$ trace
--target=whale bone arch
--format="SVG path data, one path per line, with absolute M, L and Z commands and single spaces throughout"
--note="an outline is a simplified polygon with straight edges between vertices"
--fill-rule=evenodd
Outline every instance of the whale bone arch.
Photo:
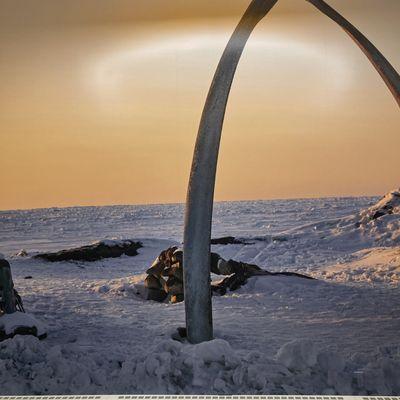
M 186 201 L 184 233 L 184 250 L 183 254 L 185 306 L 187 334 L 189 342 L 198 343 L 213 339 L 213 331 L 210 276 L 210 247 L 212 214 L 216 172 L 219 148 L 226 107 L 232 83 L 238 63 L 247 41 L 255 27 L 273 7 L 279 0 L 252 0 L 233 33 L 222 55 L 213 78 L 205 103 L 201 118 L 193 156 Z M 366 55 L 386 84 L 400 107 L 400 78 L 398 73 L 383 55 L 363 34 L 341 15 L 323 0 L 306 0 L 335 22 L 347 33 Z

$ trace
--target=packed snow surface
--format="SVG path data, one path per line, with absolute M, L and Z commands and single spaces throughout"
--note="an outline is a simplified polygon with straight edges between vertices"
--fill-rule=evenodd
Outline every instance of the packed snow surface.
M 400 228 L 399 191 L 392 191 L 382 198 L 344 198 L 216 203 L 214 214 L 213 237 L 233 235 L 251 244 L 214 245 L 212 249 L 224 257 L 253 263 L 273 271 L 293 271 L 310 274 L 319 280 L 308 280 L 282 276 L 251 278 L 246 286 L 225 296 L 213 298 L 215 340 L 197 345 L 172 341 L 171 334 L 180 326 L 184 326 L 184 305 L 144 301 L 138 295 L 147 269 L 160 251 L 171 245 L 179 245 L 182 237 L 183 205 L 169 205 L 59 208 L 0 212 L 0 250 L 11 263 L 16 288 L 23 297 L 26 310 L 46 325 L 48 336 L 43 342 L 31 336 L 20 336 L 0 342 L 0 395 L 43 394 L 145 393 L 218 394 L 359 394 L 400 395 Z M 37 252 L 54 251 L 99 241 L 114 245 L 128 239 L 142 242 L 139 255 L 91 262 L 60 262 L 50 263 L 32 258 Z

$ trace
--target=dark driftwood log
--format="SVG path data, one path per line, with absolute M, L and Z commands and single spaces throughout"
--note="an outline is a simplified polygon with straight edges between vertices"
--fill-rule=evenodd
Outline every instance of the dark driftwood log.
M 225 236 L 227 237 L 223 237 L 211 239 L 211 244 L 214 245 L 221 244 L 219 245 L 238 244 L 242 244 L 244 245 L 253 244 L 240 239 L 238 239 L 232 236 Z
M 51 262 L 64 261 L 95 261 L 106 258 L 116 258 L 122 255 L 135 256 L 138 254 L 137 250 L 142 247 L 142 243 L 128 240 L 116 244 L 114 245 L 109 245 L 101 242 L 90 245 L 55 252 L 43 253 L 34 256 L 34 258 L 40 258 Z
M 212 292 L 219 295 L 225 295 L 227 291 L 234 291 L 238 289 L 247 283 L 248 279 L 254 276 L 292 276 L 306 279 L 315 280 L 311 276 L 305 275 L 293 272 L 275 272 L 275 273 L 260 269 L 259 271 L 239 272 L 227 277 L 221 281 L 217 283 L 211 284 Z

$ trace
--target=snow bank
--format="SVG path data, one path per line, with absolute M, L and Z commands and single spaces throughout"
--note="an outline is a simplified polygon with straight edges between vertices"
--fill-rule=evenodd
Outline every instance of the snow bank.
M 345 240 L 349 245 L 354 246 L 354 250 L 358 250 L 360 246 L 365 247 L 369 247 L 373 245 L 386 246 L 392 246 L 400 244 L 400 192 L 396 190 L 388 193 L 374 205 L 352 216 L 339 219 L 336 224 L 330 225 L 329 221 L 316 225 L 316 232 L 325 227 L 326 232 L 331 234 L 333 240 L 339 245 L 341 244 L 346 248 Z
M 400 188 L 388 193 L 384 196 L 374 205 L 370 207 L 365 210 L 360 212 L 361 220 L 364 222 L 380 218 L 386 215 L 396 214 L 400 215 Z
M 347 262 L 335 264 L 331 266 L 321 268 L 318 272 L 314 273 L 314 276 L 339 282 L 355 282 L 378 283 L 385 283 L 396 286 L 400 284 L 400 246 L 384 248 L 381 247 L 362 250 L 353 254 L 351 260 Z
M 275 359 L 269 359 L 257 352 L 246 352 L 232 348 L 226 340 L 218 339 L 196 345 L 184 344 L 170 340 L 164 340 L 155 345 L 148 353 L 139 355 L 135 358 L 122 355 L 116 356 L 116 352 L 104 354 L 84 354 L 76 348 L 59 345 L 51 347 L 33 337 L 18 336 L 0 343 L 0 368 L 1 394 L 88 394 L 105 393 L 222 394 L 292 394 L 299 393 L 308 394 L 321 393 L 398 395 L 400 391 L 400 363 L 399 348 L 383 349 L 370 358 L 345 360 L 333 352 L 319 349 L 311 342 L 298 340 L 287 344 L 280 349 Z
M 9 335 L 16 331 L 19 328 L 37 328 L 37 336 L 41 336 L 47 333 L 46 332 L 44 325 L 33 317 L 32 315 L 25 313 L 20 312 L 16 312 L 11 314 L 5 314 L 0 317 L 0 331 L 2 331 L 7 335 Z
M 122 363 L 122 369 L 128 368 L 129 373 L 144 392 L 170 393 L 223 394 L 238 394 L 262 393 L 279 394 L 309 393 L 346 394 L 361 393 L 368 394 L 377 393 L 386 395 L 400 393 L 400 356 L 398 352 L 396 358 L 390 357 L 386 349 L 378 353 L 363 365 L 358 364 L 355 360 L 345 360 L 333 352 L 319 349 L 310 341 L 297 340 L 284 345 L 278 352 L 276 359 L 269 359 L 257 352 L 249 353 L 233 349 L 228 342 L 221 339 L 195 345 L 183 344 L 171 341 L 163 341 L 141 360 L 135 363 L 129 361 Z

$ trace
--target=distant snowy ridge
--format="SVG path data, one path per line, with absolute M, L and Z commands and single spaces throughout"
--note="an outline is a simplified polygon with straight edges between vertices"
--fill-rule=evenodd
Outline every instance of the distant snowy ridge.
M 297 239 L 302 236 L 309 235 L 323 239 L 327 239 L 327 236 L 338 237 L 349 233 L 359 231 L 360 235 L 373 241 L 382 241 L 389 240 L 387 243 L 390 244 L 390 240 L 400 241 L 400 189 L 391 191 L 381 198 L 378 202 L 367 208 L 363 209 L 356 213 L 339 218 L 329 219 L 321 219 L 320 221 L 297 226 L 273 235 L 254 236 L 237 236 L 236 239 L 246 242 L 256 241 L 273 242 L 284 242 L 291 239 Z
M 367 222 L 371 220 L 377 219 L 385 215 L 395 214 L 400 215 L 400 188 L 388 193 L 384 196 L 374 205 L 361 212 L 360 215 L 363 222 Z
M 313 239 L 318 238 L 327 242 L 332 242 L 339 246 L 342 244 L 347 247 L 348 244 L 353 245 L 357 250 L 359 246 L 381 245 L 395 245 L 400 244 L 400 190 L 393 190 L 387 194 L 374 205 L 350 216 L 329 220 L 323 220 L 314 224 L 310 224 L 281 233 L 283 237 L 295 237 L 299 235 L 311 235 Z M 339 243 L 345 241 L 349 243 Z

